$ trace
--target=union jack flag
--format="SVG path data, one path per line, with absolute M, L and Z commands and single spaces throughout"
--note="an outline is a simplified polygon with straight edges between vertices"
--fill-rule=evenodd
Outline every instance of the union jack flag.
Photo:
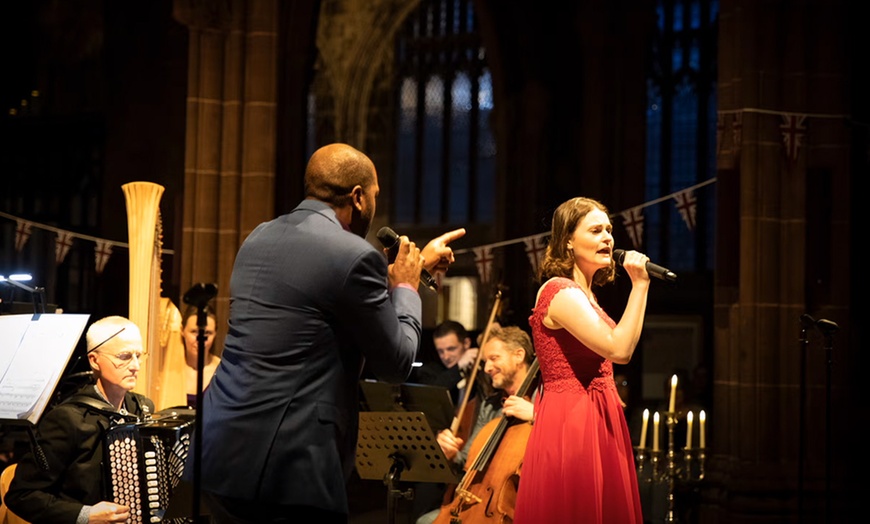
M 635 249 L 639 249 L 642 243 L 643 235 L 643 228 L 644 218 L 642 212 L 642 207 L 638 206 L 622 212 L 621 215 L 623 219 L 623 226 L 625 227 Z
M 475 262 L 477 266 L 481 283 L 488 283 L 491 277 L 493 259 L 492 252 L 492 248 L 487 246 L 483 246 L 481 247 L 473 248 L 473 252 L 475 257 Z
M 696 215 L 697 201 L 692 189 L 686 189 L 674 195 L 674 198 L 676 202 L 676 207 L 682 218 L 690 231 L 693 231 L 696 225 Z
M 525 251 L 528 257 L 534 273 L 537 274 L 539 267 L 547 248 L 547 243 L 545 242 L 546 234 L 531 237 L 527 237 L 523 239 L 525 246 Z
M 805 137 L 807 129 L 804 123 L 806 115 L 787 113 L 782 116 L 783 122 L 780 126 L 782 133 L 786 155 L 788 159 L 793 161 L 797 159 L 799 153 L 799 149 L 802 144 Z
M 62 264 L 72 245 L 73 241 L 73 235 L 71 232 L 63 231 L 57 233 L 56 241 L 55 245 L 56 263 L 58 265 Z
M 29 238 L 32 228 L 32 224 L 29 222 L 20 219 L 16 220 L 17 224 L 16 231 L 15 248 L 17 252 L 21 251 Z
M 98 239 L 96 240 L 95 255 L 95 268 L 97 274 L 101 274 L 112 253 L 112 247 L 110 241 Z

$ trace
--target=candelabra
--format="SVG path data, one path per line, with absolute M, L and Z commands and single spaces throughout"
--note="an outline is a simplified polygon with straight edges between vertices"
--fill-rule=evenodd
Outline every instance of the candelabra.
M 666 496 L 667 508 L 664 522 L 676 522 L 675 501 L 676 482 L 693 483 L 704 480 L 705 472 L 706 450 L 704 446 L 703 421 L 701 432 L 701 446 L 697 448 L 691 448 L 691 428 L 687 436 L 687 445 L 681 449 L 679 455 L 675 449 L 674 433 L 678 413 L 673 411 L 665 411 L 664 415 L 667 429 L 667 450 L 661 450 L 658 446 L 657 424 L 654 430 L 656 434 L 652 451 L 643 446 L 643 438 L 641 446 L 635 447 L 635 460 L 639 480 L 654 484 L 663 484 L 667 487 Z

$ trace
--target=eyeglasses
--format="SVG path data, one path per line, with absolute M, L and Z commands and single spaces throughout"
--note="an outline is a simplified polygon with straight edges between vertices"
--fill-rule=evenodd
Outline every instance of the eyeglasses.
M 119 366 L 126 367 L 130 366 L 132 363 L 134 358 L 141 363 L 147 356 L 147 354 L 137 351 L 122 351 L 114 354 L 112 353 L 98 352 L 98 353 L 111 357 L 119 362 Z

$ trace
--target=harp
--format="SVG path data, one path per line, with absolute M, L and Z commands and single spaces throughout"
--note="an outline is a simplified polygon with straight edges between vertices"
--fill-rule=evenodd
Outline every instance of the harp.
M 157 410 L 184 404 L 183 390 L 177 391 L 170 377 L 177 375 L 184 364 L 184 352 L 180 337 L 180 326 L 181 316 L 175 304 L 167 298 L 161 297 L 162 287 L 161 261 L 162 257 L 162 226 L 159 205 L 165 187 L 149 182 L 133 182 L 121 185 L 125 196 L 128 221 L 129 267 L 129 319 L 139 327 L 143 341 L 143 349 L 149 357 L 142 363 L 135 391 L 152 399 Z

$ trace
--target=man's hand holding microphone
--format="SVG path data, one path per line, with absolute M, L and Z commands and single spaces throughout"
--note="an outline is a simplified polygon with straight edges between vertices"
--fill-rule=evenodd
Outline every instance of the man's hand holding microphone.
M 390 284 L 392 288 L 402 283 L 412 285 L 415 289 L 420 281 L 433 290 L 437 291 L 437 284 L 432 274 L 436 271 L 445 271 L 455 259 L 449 243 L 465 235 L 466 230 L 461 228 L 445 233 L 432 240 L 421 250 L 406 236 L 400 236 L 390 228 L 385 226 L 378 231 L 377 237 L 384 247 L 390 264 L 389 268 Z

